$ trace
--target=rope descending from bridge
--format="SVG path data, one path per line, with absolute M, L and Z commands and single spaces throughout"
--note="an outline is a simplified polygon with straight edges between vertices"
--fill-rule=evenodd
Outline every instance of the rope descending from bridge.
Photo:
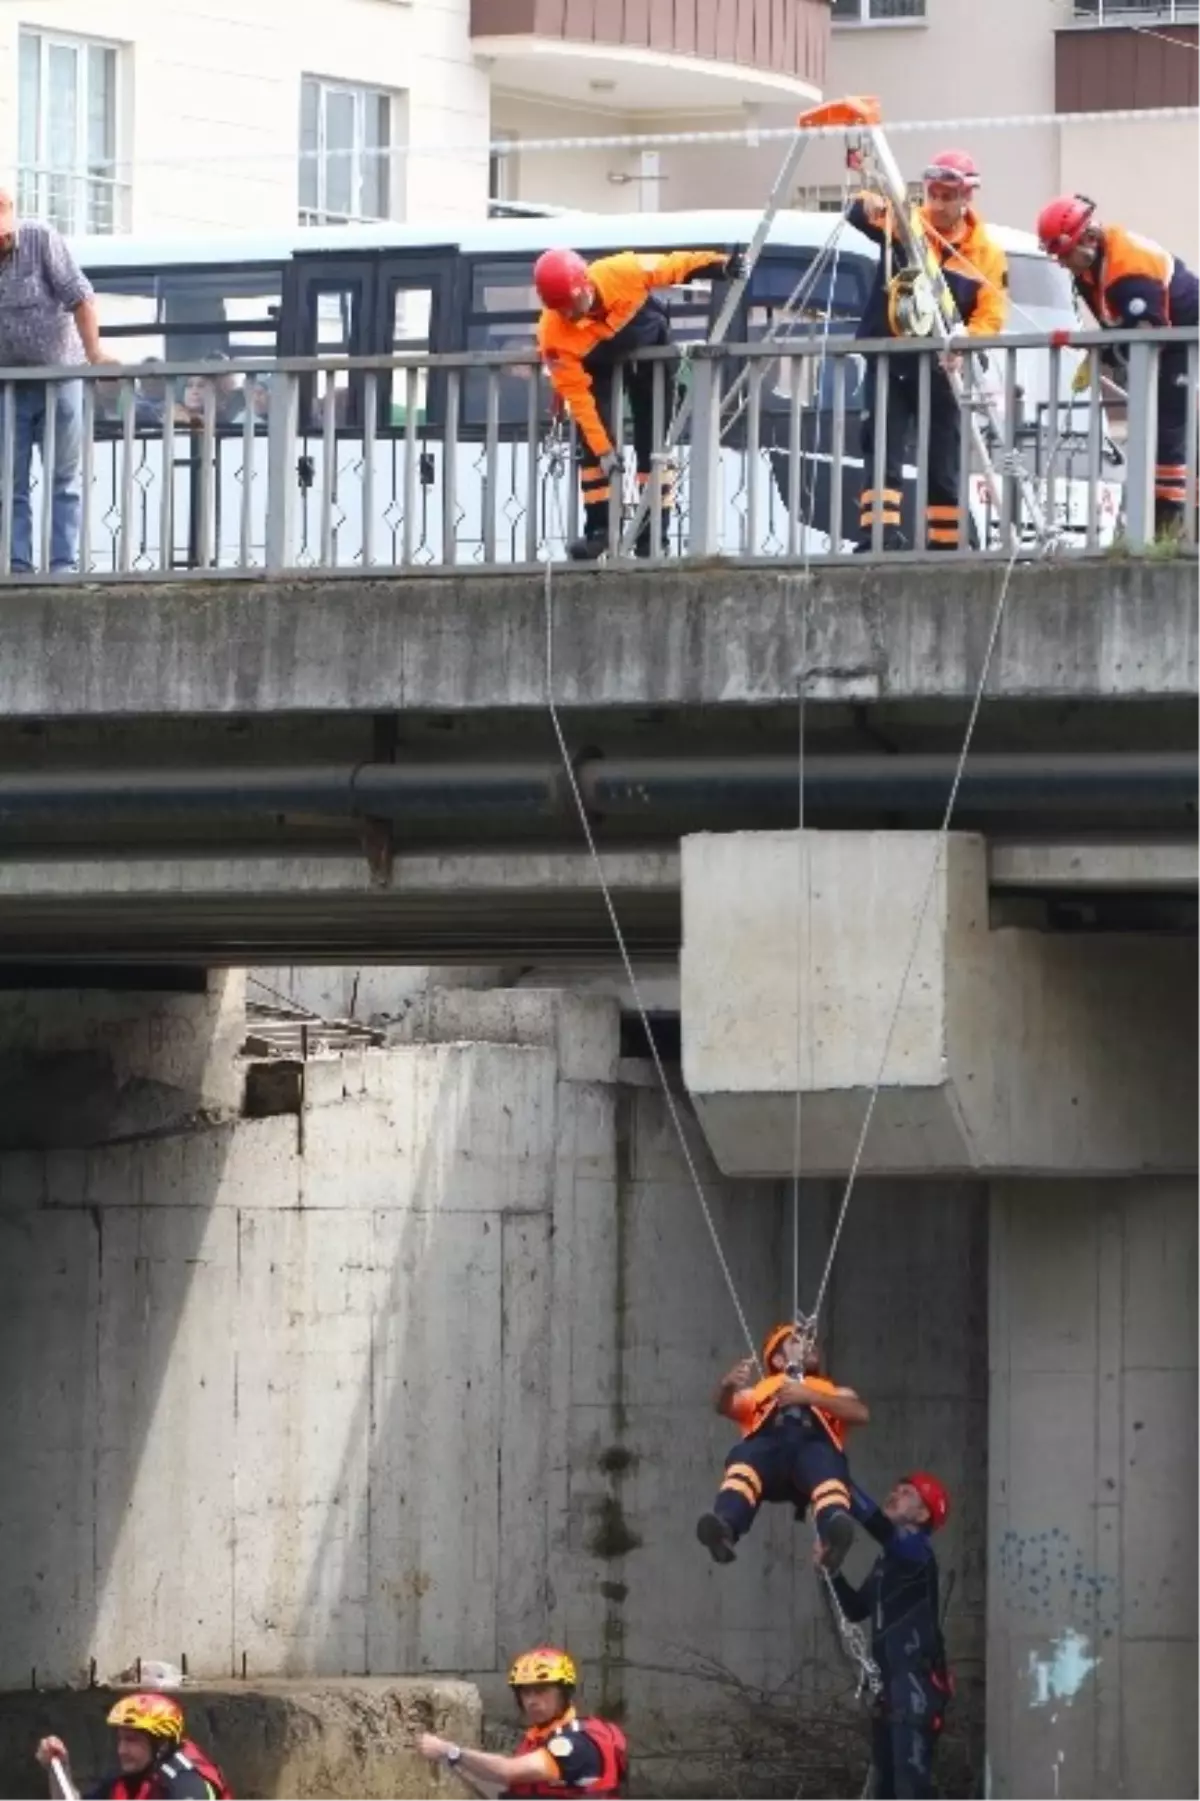
M 946 843 L 971 749 L 1005 613 L 1010 586 L 1020 547 L 1015 540 L 1005 567 L 991 621 L 988 640 L 962 744 L 932 856 L 929 871 L 917 912 L 915 927 L 887 1029 L 873 1086 L 869 1097 L 842 1196 L 828 1254 L 811 1313 L 814 1321 L 819 1318 L 886 1072 L 894 1038 L 933 894 L 943 865 Z
M 692 1148 L 653 1033 L 649 1016 L 612 897 L 554 697 L 553 566 L 548 553 L 545 565 L 544 588 L 547 705 L 554 735 L 615 940 L 670 1117 L 706 1227 L 744 1339 L 757 1365 L 758 1361 L 756 1342 L 741 1302 Z M 555 479 L 552 487 L 560 541 L 566 537 L 559 481 Z

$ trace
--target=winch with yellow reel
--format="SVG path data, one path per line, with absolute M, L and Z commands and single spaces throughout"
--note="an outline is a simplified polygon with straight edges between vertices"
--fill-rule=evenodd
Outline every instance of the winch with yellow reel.
M 905 268 L 891 278 L 886 287 L 888 324 L 892 335 L 925 338 L 932 335 L 938 318 L 938 300 L 930 279 L 921 269 Z

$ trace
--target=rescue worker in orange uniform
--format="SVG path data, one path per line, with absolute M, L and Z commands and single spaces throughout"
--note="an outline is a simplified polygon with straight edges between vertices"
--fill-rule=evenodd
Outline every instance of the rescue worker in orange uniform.
M 700 1517 L 696 1534 L 718 1564 L 733 1562 L 736 1542 L 750 1530 L 761 1503 L 791 1502 L 799 1510 L 810 1508 L 829 1572 L 839 1567 L 853 1538 L 854 1499 L 845 1450 L 847 1428 L 869 1423 L 869 1409 L 852 1389 L 840 1387 L 820 1374 L 820 1352 L 791 1322 L 774 1327 L 762 1345 L 763 1378 L 755 1383 L 753 1361 L 742 1360 L 722 1379 L 714 1397 L 714 1409 L 742 1428 L 743 1440 L 726 1456 L 723 1481 L 711 1511 Z
M 1116 225 L 1104 226 L 1098 221 L 1096 204 L 1085 197 L 1071 194 L 1052 201 L 1040 213 L 1036 227 L 1042 247 L 1072 273 L 1077 293 L 1102 329 L 1196 326 L 1200 318 L 1200 285 L 1194 272 L 1158 244 Z M 1187 500 L 1186 446 L 1188 410 L 1196 401 L 1188 391 L 1187 346 L 1164 346 L 1159 357 L 1156 464 L 1156 530 L 1169 536 L 1182 526 Z
M 111 1801 L 226 1801 L 233 1794 L 219 1768 L 185 1736 L 185 1717 L 177 1702 L 165 1692 L 146 1692 L 123 1697 L 109 1711 L 106 1722 L 115 1729 L 118 1772 L 84 1793 Z M 36 1752 L 38 1762 L 49 1771 L 56 1759 L 70 1777 L 70 1766 L 66 1745 L 54 1736 L 41 1739 Z
M 1007 316 L 1008 260 L 972 203 L 981 181 L 976 164 L 967 152 L 946 149 L 924 170 L 924 202 L 914 212 L 940 265 L 968 337 L 993 337 L 1003 330 Z M 918 417 L 920 370 L 917 356 L 891 358 L 888 376 L 884 488 L 876 494 L 873 477 L 879 366 L 876 358 L 866 359 L 861 445 L 864 466 L 858 550 L 871 551 L 873 523 L 881 521 L 883 549 L 908 548 L 901 524 L 904 465 Z M 959 486 L 962 419 L 947 373 L 960 365 L 958 354 L 950 351 L 931 372 L 929 400 L 928 497 L 923 539 L 931 551 L 954 550 L 964 542 Z M 878 195 L 862 192 L 846 210 L 850 224 L 884 248 L 857 337 L 873 339 L 897 336 L 888 282 L 905 264 L 888 203 Z
M 519 1655 L 512 1664 L 508 1679 L 527 1730 L 511 1757 L 459 1746 L 432 1733 L 421 1734 L 417 1749 L 431 1762 L 447 1764 L 477 1794 L 489 1796 L 499 1790 L 505 1797 L 554 1797 L 589 1796 L 601 1801 L 622 1795 L 627 1771 L 627 1748 L 624 1734 L 615 1724 L 594 1718 L 578 1718 L 573 1704 L 578 1675 L 574 1661 L 564 1649 L 541 1645 Z
M 534 266 L 534 283 L 544 308 L 537 329 L 538 348 L 554 391 L 570 412 L 582 442 L 581 490 L 584 507 L 584 535 L 569 548 L 576 560 L 596 559 L 609 548 L 609 501 L 621 502 L 622 464 L 614 445 L 613 378 L 617 363 L 625 365 L 625 390 L 630 406 L 639 491 L 648 482 L 652 470 L 654 363 L 633 360 L 639 352 L 671 343 L 668 310 L 654 290 L 679 286 L 703 271 L 728 280 L 737 279 L 745 266 L 740 252 L 683 250 L 646 258 L 628 250 L 588 263 L 573 250 L 556 249 L 545 252 Z M 664 431 L 670 422 L 675 382 L 673 364 L 665 373 Z M 648 517 L 638 536 L 636 555 L 650 555 L 652 524 Z M 665 483 L 660 529 L 666 549 L 671 508 Z

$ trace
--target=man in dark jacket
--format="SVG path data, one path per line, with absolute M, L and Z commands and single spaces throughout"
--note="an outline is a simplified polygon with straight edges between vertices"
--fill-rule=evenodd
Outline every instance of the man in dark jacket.
M 914 1472 L 897 1482 L 881 1508 L 855 1487 L 855 1516 L 883 1549 L 862 1585 L 856 1586 L 838 1573 L 831 1584 L 848 1621 L 871 1621 L 871 1653 L 880 1673 L 882 1685 L 872 1724 L 873 1796 L 919 1801 L 932 1795 L 932 1759 L 951 1692 L 939 1615 L 937 1563 L 930 1538 L 949 1516 L 949 1496 L 937 1478 L 925 1472 Z M 817 1563 L 825 1561 L 820 1543 L 813 1552 Z

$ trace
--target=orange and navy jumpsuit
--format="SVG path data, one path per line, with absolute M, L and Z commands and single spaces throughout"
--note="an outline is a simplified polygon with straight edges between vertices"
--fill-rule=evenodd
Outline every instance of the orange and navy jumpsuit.
M 526 1780 L 503 1791 L 506 1797 L 550 1797 L 591 1796 L 596 1801 L 612 1801 L 623 1794 L 627 1767 L 627 1748 L 623 1731 L 612 1723 L 591 1718 L 580 1720 L 571 1706 L 548 1725 L 529 1729 L 516 1749 L 517 1757 L 536 1751 L 545 1759 L 545 1780 Z
M 870 549 L 874 520 L 880 518 L 888 546 L 899 545 L 904 464 L 919 411 L 919 358 L 910 356 L 891 358 L 888 380 L 884 488 L 876 494 L 873 479 L 878 362 L 867 358 L 862 423 L 863 486 L 860 498 L 860 549 Z M 913 209 L 940 264 L 967 334 L 982 337 L 999 336 L 1007 320 L 1008 259 L 978 215 L 968 207 L 952 240 L 941 237 L 932 227 L 926 208 Z M 961 545 L 963 523 L 959 500 L 961 413 L 949 382 L 941 367 L 932 368 L 930 387 L 927 507 L 924 540 L 932 550 L 951 550 Z M 894 336 L 888 315 L 888 257 L 882 255 L 857 335 L 867 340 Z M 859 196 L 848 209 L 848 223 L 882 246 L 900 247 L 890 210 L 879 223 L 868 218 L 866 196 Z
M 1200 317 L 1198 277 L 1176 258 L 1155 243 L 1114 225 L 1101 230 L 1098 254 L 1090 269 L 1074 274 L 1077 291 L 1102 328 L 1196 326 Z M 1159 518 L 1168 519 L 1181 514 L 1187 499 L 1185 458 L 1189 397 L 1186 345 L 1163 347 L 1159 359 L 1155 493 Z
M 640 351 L 670 344 L 667 308 L 653 290 L 680 285 L 702 270 L 716 271 L 728 262 L 728 251 L 681 251 L 645 258 L 630 250 L 596 260 L 588 266 L 588 277 L 597 297 L 594 310 L 579 320 L 569 320 L 550 308 L 543 311 L 538 325 L 537 344 L 552 385 L 569 410 L 583 444 L 581 483 L 587 539 L 608 543 L 610 483 L 599 468 L 600 459 L 614 448 L 613 371 L 618 362 L 628 362 L 624 384 L 631 411 L 639 488 L 649 479 L 652 463 L 654 364 L 632 361 Z M 670 422 L 674 386 L 673 370 L 665 371 L 664 428 Z M 662 529 L 665 544 L 671 510 L 664 485 Z M 651 535 L 648 520 L 637 549 L 647 555 Z
M 846 1424 L 817 1406 L 779 1407 L 778 1390 L 789 1379 L 786 1373 L 770 1374 L 751 1387 L 734 1393 L 728 1404 L 728 1413 L 743 1429 L 743 1439 L 726 1457 L 723 1480 L 712 1510 L 728 1526 L 735 1540 L 748 1532 L 762 1503 L 784 1502 L 811 1507 L 818 1534 L 825 1542 L 832 1519 L 839 1514 L 855 1514 L 855 1499 L 845 1452 Z M 803 1379 L 809 1387 L 834 1393 L 837 1385 L 824 1378 L 807 1373 Z

